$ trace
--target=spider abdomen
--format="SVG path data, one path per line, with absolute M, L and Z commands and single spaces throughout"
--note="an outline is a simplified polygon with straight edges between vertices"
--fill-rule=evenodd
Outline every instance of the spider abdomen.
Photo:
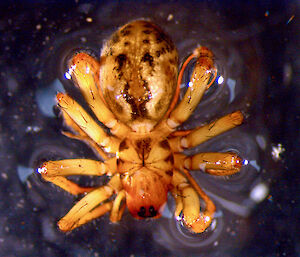
M 171 39 L 158 27 L 152 23 L 140 20 L 128 24 L 122 27 L 116 32 L 112 36 L 103 49 L 101 55 L 100 83 L 105 101 L 119 120 L 126 123 L 134 129 L 137 124 L 146 123 L 152 127 L 161 119 L 166 112 L 173 96 L 177 78 L 178 53 Z

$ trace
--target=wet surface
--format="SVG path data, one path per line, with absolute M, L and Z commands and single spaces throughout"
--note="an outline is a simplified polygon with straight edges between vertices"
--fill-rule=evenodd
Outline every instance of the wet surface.
M 299 234 L 298 230 L 300 209 L 299 196 L 299 173 L 296 169 L 297 147 L 299 143 L 299 78 L 295 77 L 299 69 L 299 59 L 296 54 L 299 41 L 296 28 L 299 23 L 297 4 L 292 1 L 255 4 L 243 3 L 227 6 L 221 2 L 209 3 L 188 2 L 162 3 L 158 1 L 135 4 L 127 0 L 118 3 L 73 2 L 47 4 L 13 3 L 2 4 L 0 26 L 1 33 L 0 122 L 0 200 L 0 256 L 7 256 L 209 256 L 300 256 Z M 98 57 L 104 41 L 115 29 L 131 20 L 143 17 L 150 19 L 159 25 L 170 35 L 178 49 L 181 62 L 199 44 L 209 47 L 215 53 L 218 72 L 217 80 L 205 95 L 188 122 L 181 126 L 185 129 L 189 129 L 239 109 L 247 116 L 244 124 L 185 153 L 190 154 L 203 151 L 236 151 L 244 160 L 244 166 L 239 174 L 224 178 L 210 176 L 199 171 L 194 171 L 193 176 L 216 204 L 217 210 L 213 224 L 205 233 L 198 235 L 189 233 L 173 215 L 174 201 L 170 198 L 162 218 L 156 220 L 136 221 L 127 211 L 119 224 L 111 224 L 107 215 L 67 234 L 61 233 L 55 224 L 69 210 L 78 199 L 42 180 L 35 170 L 43 161 L 70 158 L 96 158 L 92 150 L 82 143 L 65 137 L 60 133 L 63 127 L 54 101 L 56 92 L 66 90 L 80 100 L 79 96 L 65 76 L 67 59 L 76 51 L 84 50 Z M 75 182 L 92 186 L 106 184 L 108 177 L 94 178 L 75 177 Z M 182 86 L 182 95 L 188 85 L 186 79 Z

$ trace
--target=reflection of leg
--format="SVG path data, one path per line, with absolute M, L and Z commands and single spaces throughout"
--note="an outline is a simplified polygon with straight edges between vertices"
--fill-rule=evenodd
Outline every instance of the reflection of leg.
M 83 159 L 73 159 L 54 161 L 49 161 L 44 163 L 41 168 L 38 169 L 38 171 L 46 181 L 49 181 L 60 187 L 70 193 L 75 195 L 84 193 L 93 190 L 93 188 L 81 187 L 75 183 L 65 178 L 66 176 L 77 175 L 84 175 L 101 176 L 115 170 L 115 158 L 111 158 L 105 163 L 93 160 Z
M 237 126 L 241 124 L 243 120 L 243 114 L 239 111 L 235 112 L 227 115 L 211 123 L 194 129 L 192 132 L 185 136 L 172 138 L 169 140 L 172 150 L 176 152 L 181 151 L 186 148 L 191 148 L 196 146 L 208 140 Z
M 100 205 L 103 201 L 107 200 L 113 193 L 113 189 L 108 186 L 104 186 L 94 190 L 89 193 L 83 198 L 78 202 L 75 205 L 58 223 L 59 228 L 63 231 L 69 231 L 74 229 L 84 224 L 92 219 L 96 218 L 104 214 L 112 208 L 111 202 Z
M 233 153 L 218 153 L 212 152 L 214 153 L 201 153 L 191 156 L 186 156 L 182 154 L 174 154 L 175 166 L 176 168 L 181 170 L 185 169 L 194 170 L 198 170 L 200 169 L 212 175 L 222 176 L 229 175 L 239 172 L 242 165 L 242 160 L 237 154 Z
M 205 194 L 192 177 L 187 170 L 183 170 L 184 173 L 187 179 L 182 175 L 178 172 L 174 172 L 173 178 L 173 182 L 174 188 L 172 192 L 176 202 L 176 208 L 175 215 L 179 215 L 182 210 L 184 224 L 185 223 L 194 233 L 201 233 L 211 224 L 212 220 L 215 210 L 215 206 L 206 194 Z M 204 202 L 206 206 L 204 212 L 200 213 L 200 204 L 199 195 Z

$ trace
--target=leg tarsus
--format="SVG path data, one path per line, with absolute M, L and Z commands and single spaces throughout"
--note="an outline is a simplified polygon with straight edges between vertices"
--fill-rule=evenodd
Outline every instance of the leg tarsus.
M 191 224 L 191 226 L 194 232 L 198 233 L 202 232 L 211 224 L 216 208 L 214 204 L 201 188 L 199 186 L 195 180 L 191 175 L 188 170 L 184 169 L 183 172 L 187 178 L 190 183 L 205 203 L 206 207 L 205 206 L 205 210 L 201 216 Z
M 112 208 L 112 203 L 105 203 L 101 205 L 101 203 L 109 198 L 113 194 L 113 190 L 108 186 L 104 186 L 99 188 L 95 189 L 89 193 L 73 206 L 73 207 L 58 223 L 59 228 L 64 232 L 72 230 L 80 226 L 93 219 L 102 215 L 108 211 Z
M 194 233 L 200 233 L 210 226 L 215 212 L 215 206 L 209 198 L 198 185 L 197 183 L 189 173 L 187 170 L 184 170 L 185 177 L 178 172 L 174 173 L 173 183 L 174 187 L 172 193 L 175 198 L 176 202 L 176 210 L 175 212 L 177 216 L 182 212 L 183 216 L 183 220 L 187 227 L 191 229 Z M 206 205 L 204 213 L 200 211 L 200 204 L 199 195 Z

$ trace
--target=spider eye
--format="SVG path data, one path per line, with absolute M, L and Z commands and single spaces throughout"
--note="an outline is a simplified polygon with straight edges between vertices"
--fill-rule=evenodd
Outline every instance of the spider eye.
M 153 217 L 157 215 L 157 212 L 153 206 L 152 205 L 149 207 L 149 211 L 150 217 Z
M 145 207 L 141 207 L 138 213 L 138 217 L 139 216 L 143 218 L 146 217 L 146 208 Z
M 137 214 L 138 214 L 139 217 L 144 218 L 151 217 L 155 217 L 157 214 L 157 212 L 153 206 L 151 205 L 148 210 L 148 213 L 147 211 L 147 207 L 146 209 L 143 205 L 140 209 Z

